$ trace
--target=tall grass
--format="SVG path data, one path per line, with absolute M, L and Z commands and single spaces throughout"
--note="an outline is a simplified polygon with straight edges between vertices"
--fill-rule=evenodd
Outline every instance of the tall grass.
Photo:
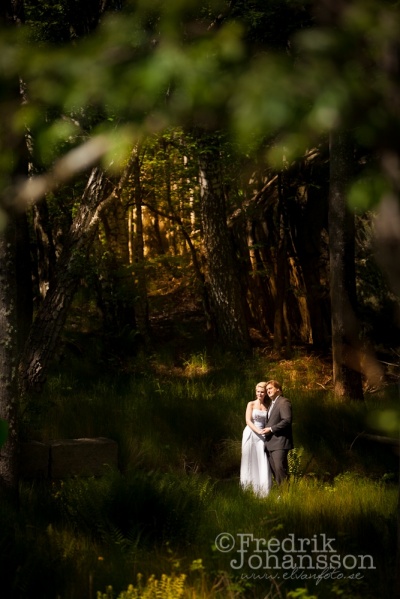
M 336 404 L 326 389 L 327 375 L 325 363 L 296 355 L 292 361 L 272 361 L 263 354 L 245 362 L 207 350 L 182 355 L 178 362 L 164 351 L 149 358 L 140 354 L 123 370 L 104 370 L 94 376 L 91 360 L 71 361 L 51 377 L 41 399 L 27 406 L 24 417 L 25 435 L 41 440 L 95 436 L 105 436 L 118 440 L 120 469 L 102 478 L 22 483 L 20 511 L 3 505 L 0 510 L 0 558 L 7 568 L 4 586 L 10 596 L 31 597 L 34 591 L 43 599 L 91 599 L 111 585 L 115 596 L 136 582 L 138 577 L 185 576 L 183 597 L 218 597 L 285 598 L 292 592 L 305 599 L 310 592 L 321 599 L 390 596 L 392 583 L 396 500 L 397 458 L 388 447 L 369 445 L 358 436 L 377 407 L 375 399 L 361 404 Z M 263 500 L 240 488 L 238 477 L 244 414 L 247 402 L 253 398 L 255 383 L 272 378 L 282 380 L 293 405 L 296 449 L 291 458 L 292 482 L 287 489 L 274 490 Z M 226 532 L 238 543 L 241 535 L 252 535 L 252 539 L 283 540 L 292 533 L 296 539 L 329 536 L 338 555 L 371 555 L 377 569 L 363 573 L 364 578 L 317 581 L 283 577 L 284 569 L 269 568 L 233 567 L 240 554 L 220 549 L 217 539 Z

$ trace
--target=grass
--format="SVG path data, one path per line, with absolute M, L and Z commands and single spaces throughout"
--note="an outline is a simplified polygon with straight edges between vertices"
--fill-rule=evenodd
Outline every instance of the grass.
M 95 599 L 97 592 L 105 596 L 122 597 L 129 587 L 138 594 L 138 575 L 144 597 L 175 598 L 255 598 L 317 597 L 321 599 L 391 596 L 394 570 L 398 459 L 388 446 L 378 446 L 359 437 L 377 411 L 397 410 L 395 391 L 383 398 L 369 397 L 364 404 L 334 403 L 329 390 L 329 368 L 321 358 L 296 354 L 292 360 L 275 360 L 263 353 L 245 361 L 198 348 L 178 356 L 163 350 L 149 358 L 141 354 L 114 371 L 104 362 L 95 372 L 91 360 L 69 356 L 59 372 L 54 372 L 38 404 L 37 398 L 25 409 L 24 424 L 25 436 L 42 440 L 106 435 L 119 443 L 120 470 L 102 478 L 28 482 L 21 483 L 21 509 L 3 505 L 0 509 L 0 563 L 4 564 L 3 589 L 6 596 L 76 599 Z M 255 383 L 272 378 L 280 379 L 293 403 L 296 450 L 291 454 L 292 483 L 284 492 L 274 490 L 263 501 L 241 488 L 238 480 L 244 413 L 247 402 L 253 398 Z M 294 575 L 294 569 L 260 567 L 254 539 L 283 543 L 289 537 L 321 541 L 321 534 L 331 538 L 336 557 L 372 555 L 375 571 L 339 568 L 343 578 L 318 581 Z M 242 568 L 235 567 L 242 555 L 236 551 L 244 535 L 253 535 Z M 235 547 L 228 551 L 217 543 L 222 533 L 235 540 Z M 178 595 L 168 581 L 176 576 L 182 583 Z M 289 559 L 282 546 L 276 556 Z M 317 573 L 308 567 L 304 574 Z M 358 573 L 363 578 L 349 577 Z

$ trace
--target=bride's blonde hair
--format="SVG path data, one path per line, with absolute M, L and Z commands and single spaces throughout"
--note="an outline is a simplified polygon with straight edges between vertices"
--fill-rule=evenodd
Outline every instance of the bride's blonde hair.
M 255 385 L 255 389 L 257 389 L 257 387 L 263 387 L 265 392 L 266 392 L 266 389 L 267 383 L 262 381 L 263 382 L 260 382 Z

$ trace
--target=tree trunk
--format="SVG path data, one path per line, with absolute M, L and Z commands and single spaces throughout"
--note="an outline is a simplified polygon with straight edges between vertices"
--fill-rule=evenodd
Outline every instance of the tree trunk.
M 102 210 L 102 230 L 99 234 L 99 242 L 95 245 L 100 254 L 95 267 L 98 276 L 96 281 L 97 301 L 103 317 L 103 331 L 109 339 L 112 344 L 117 343 L 124 338 L 126 339 L 125 331 L 132 331 L 136 325 L 134 301 L 137 294 L 130 262 L 128 211 L 127 201 L 121 197 L 116 197 L 106 210 Z
M 330 146 L 330 177 L 329 222 L 330 276 L 332 327 L 332 348 L 334 393 L 339 398 L 363 400 L 363 395 L 361 375 L 360 352 L 358 333 L 358 324 L 355 312 L 356 304 L 355 265 L 355 248 L 354 215 L 348 211 L 346 201 L 346 195 L 351 175 L 351 167 L 354 161 L 352 140 L 348 133 L 339 131 L 331 133 Z
M 71 228 L 63 250 L 57 264 L 57 273 L 41 306 L 32 325 L 28 339 L 19 365 L 20 387 L 22 391 L 38 388 L 44 383 L 49 364 L 54 355 L 59 337 L 65 322 L 74 294 L 79 283 L 82 266 L 87 251 L 96 233 L 99 217 L 99 207 L 104 208 L 104 199 L 107 186 L 103 172 L 98 169 L 94 169 L 89 179 L 80 208 Z
M 80 207 L 74 220 L 57 264 L 56 273 L 44 301 L 39 310 L 31 327 L 30 333 L 19 364 L 19 386 L 22 394 L 34 390 L 40 389 L 46 378 L 48 368 L 54 355 L 59 337 L 65 323 L 69 309 L 79 282 L 85 258 L 97 231 L 101 214 L 113 200 L 118 199 L 132 168 L 133 158 L 131 157 L 117 185 L 113 187 L 101 169 L 95 167 L 92 171 L 85 189 Z
M 27 215 L 24 213 L 16 215 L 16 263 L 17 285 L 17 310 L 18 332 L 18 353 L 20 356 L 28 336 L 33 317 L 33 300 L 32 277 L 32 269 L 30 249 L 29 229 Z
M 29 301 L 31 296 L 25 299 L 24 294 L 30 292 L 25 285 L 29 278 L 28 266 L 25 261 L 27 245 L 26 228 L 26 220 L 24 216 L 18 216 L 12 207 L 0 207 L 0 231 L 0 419 L 6 421 L 8 426 L 8 437 L 0 452 L 0 490 L 13 500 L 18 500 L 18 398 L 18 390 L 17 367 L 19 350 L 26 334 L 30 314 Z M 10 182 L 14 182 L 22 175 L 27 174 L 27 156 L 24 136 L 18 135 L 10 122 L 6 120 L 2 128 L 3 142 L 13 154 L 13 168 L 11 173 Z M 24 0 L 5 0 L 0 6 L 0 26 L 20 26 L 24 21 Z M 20 84 L 17 79 L 10 87 L 2 90 L 2 94 L 10 104 L 21 102 Z M 24 264 L 17 264 L 22 259 Z
M 288 230 L 285 204 L 286 200 L 285 196 L 286 188 L 284 184 L 285 176 L 280 172 L 278 179 L 278 196 L 279 200 L 277 208 L 278 213 L 276 221 L 277 227 L 277 245 L 275 265 L 276 294 L 275 303 L 274 326 L 274 349 L 279 352 L 285 344 L 285 331 L 286 333 L 286 347 L 290 351 L 291 339 L 290 331 L 287 320 L 287 304 L 286 304 L 288 285 L 288 260 L 287 251 L 288 239 L 287 241 Z
M 252 321 L 255 327 L 260 331 L 262 335 L 269 336 L 273 328 L 273 321 L 270 316 L 273 311 L 273 300 L 270 286 L 265 275 L 265 266 L 258 244 L 267 244 L 262 227 L 256 226 L 259 224 L 254 220 L 247 219 L 244 226 L 246 227 L 243 244 L 243 254 L 247 259 L 245 264 L 246 276 L 246 283 L 248 290 L 248 303 Z M 235 227 L 235 231 L 239 229 L 238 222 Z
M 136 321 L 139 332 L 145 345 L 149 347 L 151 338 L 150 332 L 149 313 L 144 250 L 142 205 L 141 171 L 139 157 L 139 149 L 137 147 L 133 162 L 134 194 L 136 233 L 134 240 L 134 254 L 133 258 L 135 267 L 136 279 L 136 285 L 138 298 L 135 305 Z
M 38 204 L 33 207 L 33 225 L 36 236 L 36 246 L 37 284 L 40 301 L 44 299 L 50 285 L 50 282 L 54 276 L 56 261 L 56 252 L 51 228 L 49 224 L 49 217 L 46 199 L 42 199 Z
M 0 418 L 8 423 L 8 438 L 0 453 L 0 488 L 13 495 L 17 494 L 18 482 L 17 453 L 18 438 L 17 419 L 18 408 L 17 403 L 17 366 L 18 345 L 17 322 L 17 292 L 16 251 L 16 216 L 10 212 L 1 218 L 7 218 L 7 223 L 2 222 L 2 229 L 0 233 L 0 362 L 1 366 L 0 383 Z
M 327 280 L 329 255 L 325 232 L 328 227 L 328 173 L 325 166 L 326 160 L 324 149 L 320 149 L 308 160 L 303 160 L 302 185 L 297 191 L 297 200 L 290 214 L 291 229 L 294 242 L 296 255 L 300 265 L 311 330 L 311 339 L 314 350 L 325 350 L 331 346 L 331 322 L 329 292 L 329 284 Z
M 220 156 L 214 145 L 206 146 L 207 142 L 204 138 L 200 141 L 202 147 L 199 160 L 200 171 L 201 212 L 206 270 L 205 276 L 210 298 L 216 335 L 224 348 L 228 348 L 234 351 L 247 352 L 250 348 L 250 339 L 242 300 L 241 289 L 234 257 L 232 243 L 227 225 L 223 190 L 219 172 Z

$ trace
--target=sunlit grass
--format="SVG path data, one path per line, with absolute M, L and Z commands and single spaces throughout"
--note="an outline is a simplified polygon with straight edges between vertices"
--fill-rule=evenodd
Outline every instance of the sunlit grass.
M 321 356 L 314 354 L 307 354 L 297 348 L 289 358 L 277 358 L 266 360 L 266 380 L 273 379 L 278 380 L 283 386 L 284 391 L 296 389 L 301 389 L 305 391 L 321 390 L 328 391 L 332 391 L 332 378 L 331 363 Z
M 384 596 L 384 587 L 389 593 L 393 579 L 393 560 L 388 557 L 395 546 L 395 518 L 397 502 L 397 487 L 372 481 L 367 478 L 345 473 L 329 484 L 313 479 L 301 478 L 284 490 L 274 489 L 268 497 L 260 501 L 250 492 L 241 492 L 237 485 L 220 486 L 209 507 L 209 517 L 203 524 L 207 532 L 203 531 L 203 535 L 216 539 L 220 533 L 228 533 L 236 540 L 235 549 L 227 553 L 219 552 L 213 556 L 213 565 L 218 559 L 219 567 L 233 574 L 232 561 L 237 564 L 242 557 L 239 553 L 241 534 L 250 539 L 246 548 L 244 567 L 238 573 L 252 572 L 245 560 L 256 551 L 256 539 L 268 541 L 275 538 L 279 541 L 305 539 L 305 543 L 317 543 L 317 548 L 323 546 L 323 539 L 331 539 L 332 550 L 338 558 L 348 555 L 369 556 L 375 569 L 364 573 L 356 591 L 344 577 L 334 592 L 334 583 L 330 581 L 318 586 L 307 584 L 309 589 L 313 588 L 315 595 L 321 599 L 338 595 L 350 598 L 361 596 Z M 275 574 L 272 569 L 258 573 Z M 286 590 L 296 588 L 289 585 Z
M 184 374 L 189 377 L 203 375 L 207 374 L 211 368 L 208 357 L 206 352 L 202 352 L 191 356 L 192 357 L 184 362 Z
M 297 482 L 290 486 L 288 492 L 281 494 L 282 508 L 287 526 L 297 530 L 302 528 L 301 523 L 312 524 L 317 529 L 331 528 L 333 523 L 336 530 L 341 533 L 352 530 L 358 518 L 376 519 L 385 518 L 390 515 L 394 515 L 397 501 L 397 489 L 361 476 L 350 473 L 345 473 L 336 477 L 332 483 L 323 483 L 305 478 L 300 478 Z

